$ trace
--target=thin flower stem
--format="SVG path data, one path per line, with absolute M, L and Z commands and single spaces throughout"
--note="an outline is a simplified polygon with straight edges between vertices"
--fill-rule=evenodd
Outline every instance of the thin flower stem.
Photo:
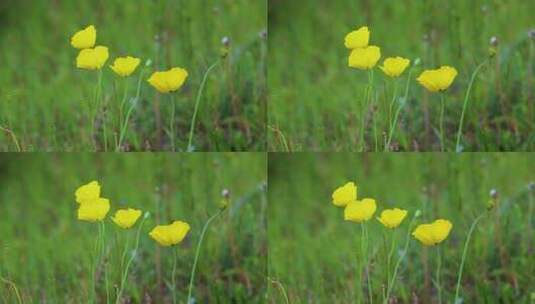
M 469 230 L 464 246 L 461 262 L 458 274 L 454 304 L 455 302 L 456 304 L 459 299 L 460 285 L 464 268 L 464 265 L 468 248 L 469 243 L 471 238 L 471 236 L 475 228 L 478 223 L 483 217 L 486 213 L 483 213 L 477 217 L 472 224 Z
M 171 277 L 172 283 L 172 288 L 173 304 L 175 304 L 177 303 L 176 294 L 176 278 L 175 280 L 176 272 L 176 268 L 178 257 L 178 250 L 177 248 L 173 248 L 174 256 L 173 268 L 172 273 L 172 279 Z
M 373 303 L 372 290 L 371 280 L 370 276 L 369 265 L 369 237 L 367 227 L 365 223 L 363 221 L 362 226 L 363 233 L 364 239 L 364 244 L 363 256 L 365 256 L 364 263 L 365 261 L 365 270 L 367 281 L 367 288 L 369 303 Z
M 388 285 L 387 293 L 384 304 L 387 304 L 391 293 L 394 288 L 395 282 L 395 281 L 399 267 L 402 261 L 407 255 L 407 251 L 409 246 L 410 240 L 410 233 L 414 222 L 416 218 L 417 217 L 413 217 L 408 227 L 403 253 L 399 257 L 394 268 L 394 272 L 391 279 L 389 284 Z
M 387 290 L 391 289 L 389 287 L 390 281 L 389 283 L 390 276 L 391 262 L 395 246 L 396 246 L 396 236 L 395 234 L 396 230 L 394 230 L 391 235 L 391 245 L 390 250 L 388 255 L 387 266 Z
M 95 256 L 94 254 L 94 259 L 92 267 L 93 268 L 92 272 L 91 285 L 91 294 L 90 298 L 89 303 L 93 303 L 95 302 L 96 294 L 96 282 L 95 282 L 97 270 L 99 263 L 101 252 L 102 229 L 102 225 L 98 225 L 98 235 L 95 243 L 94 250 Z
M 365 134 L 364 130 L 366 123 L 366 116 L 369 104 L 370 104 L 370 99 L 373 93 L 372 91 L 373 87 L 373 80 L 374 76 L 373 69 L 370 69 L 368 75 L 368 85 L 366 91 L 366 97 L 363 103 L 363 106 L 361 116 L 360 142 L 361 146 L 361 152 L 365 150 Z
M 195 256 L 193 265 L 190 276 L 190 279 L 188 291 L 188 296 L 186 304 L 190 304 L 193 303 L 192 300 L 192 296 L 194 277 L 195 279 L 196 268 L 198 260 L 200 253 L 201 246 L 206 232 L 208 227 L 213 220 L 221 214 L 225 210 L 221 208 L 218 212 L 207 220 L 204 226 L 200 236 L 199 242 L 198 242 Z
M 397 126 L 397 122 L 399 117 L 399 115 L 405 105 L 407 101 L 408 95 L 409 94 L 410 82 L 413 69 L 411 68 L 409 72 L 406 85 L 405 94 L 403 100 L 403 101 L 398 107 L 394 117 L 394 121 L 390 129 L 390 131 L 387 143 L 385 148 L 385 152 L 390 150 L 391 139 L 392 140 L 395 130 Z
M 119 139 L 119 142 L 116 148 L 116 152 L 120 151 L 122 147 L 122 143 L 126 135 L 128 128 L 129 119 L 131 115 L 132 112 L 137 104 L 139 100 L 141 87 L 141 82 L 143 75 L 145 71 L 145 67 L 141 72 L 139 76 L 138 83 L 136 91 L 136 95 L 134 99 L 132 101 L 126 115 L 125 120 L 121 128 Z M 126 93 L 125 96 L 126 98 Z
M 119 304 L 121 299 L 128 276 L 128 271 L 132 262 L 135 258 L 137 255 L 137 251 L 139 247 L 139 242 L 141 230 L 145 221 L 148 217 L 149 216 L 144 216 L 139 226 L 138 227 L 136 238 L 135 247 L 127 263 L 123 273 L 122 274 L 121 284 L 120 287 L 116 300 L 116 304 Z M 127 250 L 127 245 L 123 254 L 123 260 Z M 126 244 L 128 245 L 128 240 Z
M 105 260 L 106 255 L 105 238 L 105 225 L 104 221 L 101 221 L 102 228 L 102 232 L 101 249 L 102 250 L 101 255 L 101 260 L 103 263 L 103 273 L 105 281 L 106 299 L 106 303 L 110 303 L 110 295 L 108 277 Z
M 95 89 L 95 94 L 93 103 L 95 107 L 94 112 L 91 118 L 91 131 L 90 135 L 93 136 L 94 149 L 97 150 L 95 131 L 95 123 L 98 113 L 100 105 L 100 100 L 99 102 L 102 82 L 102 69 L 100 69 L 98 74 L 97 85 Z
M 442 302 L 442 290 L 440 280 L 440 275 L 442 263 L 441 258 L 441 253 L 440 246 L 438 245 L 436 246 L 437 250 L 437 264 L 436 277 L 435 282 L 436 280 L 436 286 L 438 293 L 438 303 L 441 304 Z
M 459 124 L 458 132 L 457 133 L 456 148 L 456 152 L 461 152 L 462 148 L 461 149 L 460 143 L 462 135 L 462 131 L 465 114 L 466 108 L 467 110 L 468 101 L 473 84 L 477 75 L 480 70 L 488 61 L 489 60 L 486 60 L 480 64 L 476 69 L 472 75 L 471 78 L 465 97 L 461 116 Z
M 440 93 L 441 98 L 441 102 L 440 121 L 440 140 L 441 152 L 444 152 L 444 145 L 445 147 L 444 140 L 444 115 L 445 107 L 444 94 L 442 93 Z
M 171 112 L 171 116 L 169 124 L 169 130 L 172 149 L 173 152 L 175 152 L 176 148 L 175 143 L 175 139 L 176 135 L 174 131 L 175 122 L 176 102 L 175 94 L 171 94 L 170 96 L 172 107 Z
M 203 91 L 207 80 L 207 78 L 212 69 L 213 69 L 218 65 L 220 61 L 218 59 L 216 62 L 209 67 L 205 73 L 198 91 L 197 94 L 195 105 L 193 116 L 191 122 L 188 142 L 187 151 L 191 152 L 195 149 L 192 145 L 195 125 L 198 110 Z

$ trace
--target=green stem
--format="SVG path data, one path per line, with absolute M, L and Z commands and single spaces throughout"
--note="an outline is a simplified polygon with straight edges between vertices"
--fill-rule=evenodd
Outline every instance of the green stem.
M 387 266 L 387 290 L 389 290 L 389 286 L 390 282 L 389 281 L 390 277 L 391 261 L 396 243 L 395 229 L 392 233 L 391 240 L 391 245 L 390 250 L 388 255 Z
M 172 149 L 173 152 L 175 152 L 175 141 L 176 135 L 174 131 L 175 121 L 176 101 L 175 95 L 172 93 L 170 97 L 172 106 L 171 112 L 171 116 L 169 124 L 169 130 Z
M 119 140 L 118 144 L 116 148 L 116 152 L 119 152 L 122 147 L 122 143 L 126 135 L 128 127 L 129 120 L 132 112 L 136 105 L 138 101 L 140 96 L 141 82 L 145 69 L 145 67 L 141 72 L 139 77 L 138 79 L 138 83 L 136 91 L 136 95 L 134 99 L 131 103 L 126 115 L 125 120 L 121 128 Z M 125 98 L 122 103 L 124 103 L 126 99 L 126 92 L 125 94 Z M 123 107 L 123 105 L 121 105 L 121 110 Z
M 191 304 L 194 278 L 195 276 L 197 264 L 200 253 L 201 246 L 206 232 L 208 227 L 213 220 L 221 214 L 225 210 L 221 208 L 218 212 L 207 220 L 204 226 L 200 236 L 199 242 L 198 242 L 195 256 L 193 266 L 191 271 L 188 292 L 187 304 Z
M 384 304 L 387 304 L 391 293 L 394 287 L 395 283 L 395 281 L 399 267 L 402 261 L 406 256 L 410 241 L 410 235 L 411 229 L 416 218 L 415 216 L 414 216 L 409 225 L 407 231 L 405 243 L 402 256 L 400 255 L 396 263 L 392 277 L 389 284 L 388 285 L 387 293 Z
M 455 296 L 455 302 L 456 304 L 459 298 L 460 286 L 460 285 L 462 277 L 464 266 L 465 261 L 469 243 L 471 238 L 471 236 L 478 222 L 482 219 L 485 214 L 486 213 L 483 213 L 475 219 L 470 228 L 464 246 L 461 262 L 458 274 L 456 289 Z
M 440 138 L 441 152 L 444 152 L 444 114 L 445 108 L 444 93 L 440 93 L 441 98 L 441 102 L 440 121 Z
M 390 146 L 395 130 L 397 126 L 397 122 L 401 111 L 405 105 L 406 102 L 408 97 L 410 85 L 411 75 L 413 70 L 412 67 L 409 71 L 409 72 L 406 85 L 405 94 L 403 100 L 403 101 L 398 107 L 394 117 L 394 121 L 390 129 L 388 140 L 385 148 L 385 152 L 390 150 Z M 396 90 L 394 94 L 394 96 L 396 96 L 397 90 Z M 397 89 L 397 84 L 396 87 Z M 393 101 L 395 100 L 394 98 Z
M 441 263 L 442 265 L 441 257 L 441 253 L 440 246 L 438 245 L 436 246 L 437 250 L 437 262 L 436 279 L 435 277 L 437 292 L 438 290 L 438 298 L 439 302 L 437 303 L 441 304 L 442 302 L 442 290 L 440 281 Z
M 221 61 L 217 60 L 216 62 L 209 67 L 205 73 L 200 86 L 199 90 L 198 90 L 196 99 L 194 111 L 190 126 L 190 129 L 187 150 L 189 152 L 191 152 L 195 149 L 192 145 L 193 138 L 196 119 L 199 106 L 202 95 L 207 79 L 208 76 L 212 69 L 216 67 L 219 63 Z
M 363 256 L 365 256 L 364 262 L 365 264 L 365 271 L 367 279 L 367 287 L 368 297 L 369 303 L 373 303 L 372 290 L 370 274 L 369 267 L 369 237 L 367 227 L 364 221 L 362 224 L 363 235 L 364 237 L 364 244 Z
M 171 277 L 172 283 L 172 288 L 173 304 L 175 304 L 177 303 L 176 294 L 176 278 L 175 280 L 176 274 L 176 268 L 178 257 L 178 250 L 177 248 L 173 248 L 174 254 L 174 258 L 172 274 L 172 279 Z
M 91 131 L 90 136 L 94 137 L 93 138 L 94 148 L 96 152 L 97 148 L 96 144 L 95 127 L 95 123 L 98 113 L 100 105 L 100 100 L 99 102 L 100 97 L 100 93 L 102 82 L 102 70 L 103 69 L 99 70 L 98 76 L 97 85 L 95 89 L 94 101 L 93 103 L 95 107 L 94 112 L 92 116 L 91 123 Z
M 101 243 L 102 247 L 101 259 L 104 263 L 103 264 L 103 272 L 105 284 L 106 296 L 106 303 L 110 303 L 110 295 L 108 277 L 105 260 L 106 255 L 105 236 L 105 226 L 104 221 L 101 221 L 102 229 L 103 233 L 102 234 L 102 239 Z
M 373 77 L 374 79 L 373 69 L 370 69 L 368 75 L 368 85 L 366 91 L 366 97 L 363 104 L 363 107 L 361 115 L 361 123 L 360 136 L 361 152 L 365 150 L 365 134 L 364 130 L 366 122 L 366 116 L 369 104 L 370 97 L 372 93 L 373 85 Z
M 137 251 L 139 247 L 140 232 L 145 221 L 148 217 L 149 216 L 145 215 L 138 228 L 137 234 L 136 237 L 135 248 L 129 259 L 123 272 L 122 275 L 120 288 L 116 299 L 116 304 L 119 304 L 121 299 L 128 276 L 128 271 L 132 262 L 135 258 L 137 255 Z M 125 249 L 123 253 L 123 261 L 127 250 L 127 246 L 125 246 Z M 129 245 L 127 240 L 126 244 Z
M 487 60 L 486 60 L 478 66 L 472 75 L 464 100 L 462 112 L 459 124 L 458 132 L 457 133 L 456 148 L 456 152 L 461 152 L 462 148 L 461 149 L 460 143 L 462 135 L 462 131 L 465 114 L 466 108 L 467 110 L 468 101 L 472 88 L 474 82 L 477 75 L 480 70 L 487 62 Z

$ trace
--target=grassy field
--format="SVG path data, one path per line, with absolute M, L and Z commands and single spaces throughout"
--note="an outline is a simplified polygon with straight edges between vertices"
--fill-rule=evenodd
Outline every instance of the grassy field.
M 457 275 L 467 234 L 475 218 L 484 214 L 475 228 L 467 251 L 460 291 L 464 303 L 531 303 L 535 294 L 533 285 L 535 238 L 535 225 L 533 215 L 535 204 L 535 156 L 528 154 L 372 154 L 322 154 L 271 154 L 269 161 L 268 229 L 269 255 L 270 303 L 285 303 L 285 293 L 291 303 L 357 303 L 357 273 L 355 264 L 359 258 L 360 224 L 344 221 L 344 211 L 331 203 L 331 192 L 348 181 L 356 181 L 359 198 L 370 197 L 377 199 L 377 217 L 382 209 L 397 207 L 407 209 L 409 214 L 403 223 L 394 232 L 397 240 L 392 261 L 401 256 L 410 222 L 418 209 L 422 214 L 410 227 L 442 217 L 454 223 L 450 235 L 439 247 L 442 253 L 441 284 L 443 303 L 454 303 Z M 438 303 L 437 289 L 434 285 L 436 269 L 436 248 L 426 248 L 411 237 L 406 257 L 401 263 L 390 303 Z M 387 273 L 385 249 L 389 248 L 393 231 L 384 228 L 374 217 L 368 223 L 370 242 L 370 285 L 364 283 L 362 291 L 366 294 L 367 286 L 371 286 L 374 296 L 374 303 L 382 303 Z M 497 191 L 496 206 L 486 212 L 492 188 Z
M 122 114 L 123 120 L 129 106 L 133 106 L 128 131 L 119 151 L 172 150 L 172 139 L 175 138 L 175 151 L 187 150 L 190 126 L 198 93 L 205 73 L 212 64 L 219 62 L 207 77 L 206 86 L 202 92 L 192 145 L 195 151 L 265 151 L 266 55 L 266 2 L 259 0 L 226 0 L 90 1 L 7 0 L 0 3 L 0 111 L 0 151 L 71 151 L 116 150 L 120 135 L 119 107 L 126 84 L 128 86 L 126 106 Z M 103 69 L 101 96 L 97 114 L 90 115 L 97 107 L 95 98 L 99 72 L 76 69 L 77 50 L 70 46 L 70 38 L 76 32 L 90 24 L 96 25 L 97 33 L 97 44 L 109 47 L 110 57 Z M 185 85 L 176 94 L 160 94 L 145 81 L 153 71 L 168 69 L 176 66 L 183 67 L 190 73 Z M 121 80 L 108 67 L 117 56 L 137 56 L 143 60 L 134 75 Z M 175 99 L 176 111 L 175 121 L 171 122 L 172 95 Z M 139 99 L 135 99 L 139 76 L 141 80 Z M 223 37 L 228 37 L 227 46 L 230 50 L 223 51 Z M 145 67 L 147 60 L 151 60 L 151 66 Z M 222 54 L 228 51 L 228 56 L 222 59 Z
M 267 257 L 266 226 L 266 160 L 263 154 L 141 154 L 131 155 L 105 154 L 39 154 L 25 155 L 7 154 L 0 156 L 0 278 L 0 303 L 88 303 L 91 269 L 98 224 L 79 221 L 75 218 L 77 205 L 73 197 L 76 187 L 96 179 L 102 184 L 102 196 L 111 199 L 110 217 L 118 208 L 131 207 L 151 212 L 142 227 L 139 249 L 130 269 L 130 275 L 122 303 L 171 303 L 169 288 L 173 258 L 173 248 L 159 246 L 147 234 L 158 223 L 166 224 L 175 219 L 186 221 L 192 226 L 185 240 L 175 248 L 178 255 L 176 282 L 179 303 L 186 303 L 190 274 L 197 244 L 204 224 L 209 217 L 217 213 L 223 188 L 230 191 L 231 205 L 208 228 L 200 253 L 193 293 L 196 303 L 260 303 L 264 300 Z M 108 285 L 113 303 L 118 284 L 120 259 L 127 236 L 134 237 L 137 227 L 126 231 L 117 227 L 108 217 L 105 222 L 106 230 L 106 253 L 97 273 L 97 303 L 106 303 L 105 277 L 102 269 L 107 269 Z M 17 290 L 22 301 L 17 300 Z
M 519 0 L 505 1 L 488 0 L 414 1 L 325 1 L 315 0 L 293 1 L 271 0 L 269 4 L 268 86 L 270 90 L 270 101 L 268 105 L 268 150 L 273 151 L 437 151 L 441 149 L 439 138 L 440 94 L 428 94 L 415 80 L 424 69 L 433 69 L 443 65 L 453 66 L 459 71 L 453 85 L 444 93 L 444 149 L 448 151 L 532 151 L 535 147 L 535 85 L 535 26 L 531 12 L 535 11 L 535 2 Z M 380 46 L 382 55 L 379 66 L 385 57 L 402 56 L 420 64 L 413 66 L 409 79 L 409 69 L 397 80 L 398 94 L 393 98 L 396 82 L 387 76 L 376 66 L 367 104 L 365 95 L 369 85 L 369 72 L 349 68 L 347 63 L 349 52 L 344 46 L 344 36 L 364 24 L 371 30 L 370 44 Z M 462 136 L 457 148 L 457 135 L 464 102 L 472 76 L 474 80 L 467 104 Z M 395 113 L 399 107 L 403 107 L 391 142 L 387 144 Z M 496 37 L 495 57 L 489 59 L 490 39 Z M 479 64 L 483 64 L 477 75 L 473 75 Z

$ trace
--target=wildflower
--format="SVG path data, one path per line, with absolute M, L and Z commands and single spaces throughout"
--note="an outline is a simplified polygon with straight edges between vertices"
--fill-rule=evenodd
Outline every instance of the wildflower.
M 381 55 L 380 48 L 376 46 L 369 46 L 365 48 L 359 48 L 352 50 L 352 51 L 349 57 L 348 63 L 349 67 L 355 68 L 363 70 L 370 69 L 374 67 L 380 59 Z
M 103 220 L 109 211 L 110 207 L 110 203 L 108 199 L 104 198 L 99 198 L 89 201 L 85 201 L 80 204 L 78 211 L 78 219 L 84 221 L 94 222 Z
M 456 69 L 452 67 L 447 66 L 443 66 L 438 69 L 434 70 L 427 70 L 422 73 L 416 80 L 429 91 L 432 92 L 444 91 L 450 87 L 456 77 L 458 73 Z
M 93 201 L 99 198 L 100 198 L 100 191 L 101 187 L 97 181 L 91 181 L 90 183 L 80 186 L 75 192 L 75 194 L 76 202 L 80 203 L 89 201 Z
M 366 198 L 361 201 L 354 201 L 347 204 L 344 211 L 344 219 L 347 221 L 351 221 L 359 223 L 361 222 L 368 221 L 372 217 L 376 210 L 376 203 L 374 199 Z
M 370 34 L 368 27 L 364 26 L 365 27 L 362 27 L 357 30 L 353 31 L 346 35 L 345 40 L 345 47 L 349 49 L 364 48 L 368 46 Z
M 159 225 L 152 229 L 149 235 L 162 246 L 169 246 L 177 244 L 181 242 L 185 237 L 189 231 L 190 227 L 188 223 L 181 221 L 175 221 L 169 225 Z
M 387 75 L 394 78 L 400 76 L 410 64 L 410 60 L 400 57 L 396 57 L 394 58 L 388 58 L 384 60 L 383 66 L 379 68 Z
M 429 224 L 421 224 L 413 231 L 412 236 L 419 240 L 423 245 L 429 246 L 436 245 L 445 240 L 448 236 L 452 228 L 452 224 L 449 220 L 439 219 Z
M 380 217 L 376 219 L 386 227 L 389 228 L 397 228 L 401 223 L 407 215 L 408 211 L 396 208 L 392 209 L 382 210 Z
M 123 229 L 127 229 L 132 227 L 136 222 L 141 215 L 142 214 L 141 210 L 133 209 L 129 208 L 127 209 L 123 209 L 116 211 L 115 215 L 112 218 L 113 222 Z
M 128 56 L 126 57 L 120 57 L 115 59 L 113 65 L 109 67 L 117 74 L 122 77 L 125 77 L 130 75 L 133 73 L 140 63 L 140 59 L 134 57 Z
M 167 93 L 178 90 L 184 83 L 188 76 L 188 72 L 184 69 L 176 67 L 166 71 L 154 72 L 148 80 L 149 83 L 161 93 Z
M 76 59 L 77 68 L 91 70 L 96 70 L 101 68 L 105 63 L 109 57 L 108 48 L 103 46 L 98 46 L 93 49 L 90 48 L 81 50 Z
M 338 188 L 332 193 L 332 203 L 337 206 L 341 207 L 345 206 L 349 203 L 357 200 L 357 187 L 354 182 L 349 182 L 345 184 L 345 185 Z
M 84 49 L 91 48 L 95 45 L 96 39 L 96 30 L 94 26 L 90 25 L 84 29 L 77 32 L 71 37 L 71 45 L 75 48 L 80 49 Z

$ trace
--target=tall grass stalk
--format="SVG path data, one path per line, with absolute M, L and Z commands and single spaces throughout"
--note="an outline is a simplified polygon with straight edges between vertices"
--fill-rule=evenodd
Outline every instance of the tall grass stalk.
M 196 268 L 198 260 L 200 253 L 200 251 L 205 234 L 211 222 L 221 214 L 226 209 L 220 209 L 218 212 L 207 220 L 204 226 L 200 236 L 199 242 L 198 242 L 195 256 L 193 266 L 191 271 L 188 292 L 187 304 L 192 304 L 192 298 L 193 284 L 196 271 Z
M 458 303 L 459 299 L 459 295 L 462 277 L 467 252 L 469 243 L 471 239 L 472 234 L 475 229 L 475 228 L 478 223 L 483 217 L 486 213 L 483 213 L 477 217 L 473 222 L 470 228 L 465 242 L 461 260 L 461 262 L 458 273 L 454 303 Z
M 122 273 L 121 282 L 119 290 L 117 294 L 116 303 L 117 304 L 119 304 L 121 299 L 128 276 L 128 271 L 133 260 L 136 258 L 139 245 L 140 234 L 144 223 L 147 218 L 149 217 L 149 213 L 147 211 L 138 227 L 136 238 L 135 246 L 123 272 Z M 123 261 L 127 251 L 128 247 L 126 245 L 122 256 L 121 266 L 123 266 Z M 128 241 L 126 244 L 128 245 Z
M 203 77 L 201 84 L 197 93 L 197 94 L 194 111 L 193 116 L 191 122 L 188 142 L 187 151 L 189 152 L 193 152 L 194 148 L 192 144 L 196 119 L 199 106 L 203 91 L 209 74 L 220 62 L 219 58 L 217 61 L 208 68 Z
M 456 148 L 456 152 L 461 152 L 462 150 L 460 143 L 462 135 L 462 131 L 465 114 L 467 108 L 468 102 L 469 97 L 472 89 L 473 84 L 477 75 L 481 69 L 488 61 L 489 60 L 486 60 L 480 64 L 475 70 L 472 75 L 471 78 L 466 94 L 464 99 L 462 111 L 459 123 L 459 127 L 457 133 Z

